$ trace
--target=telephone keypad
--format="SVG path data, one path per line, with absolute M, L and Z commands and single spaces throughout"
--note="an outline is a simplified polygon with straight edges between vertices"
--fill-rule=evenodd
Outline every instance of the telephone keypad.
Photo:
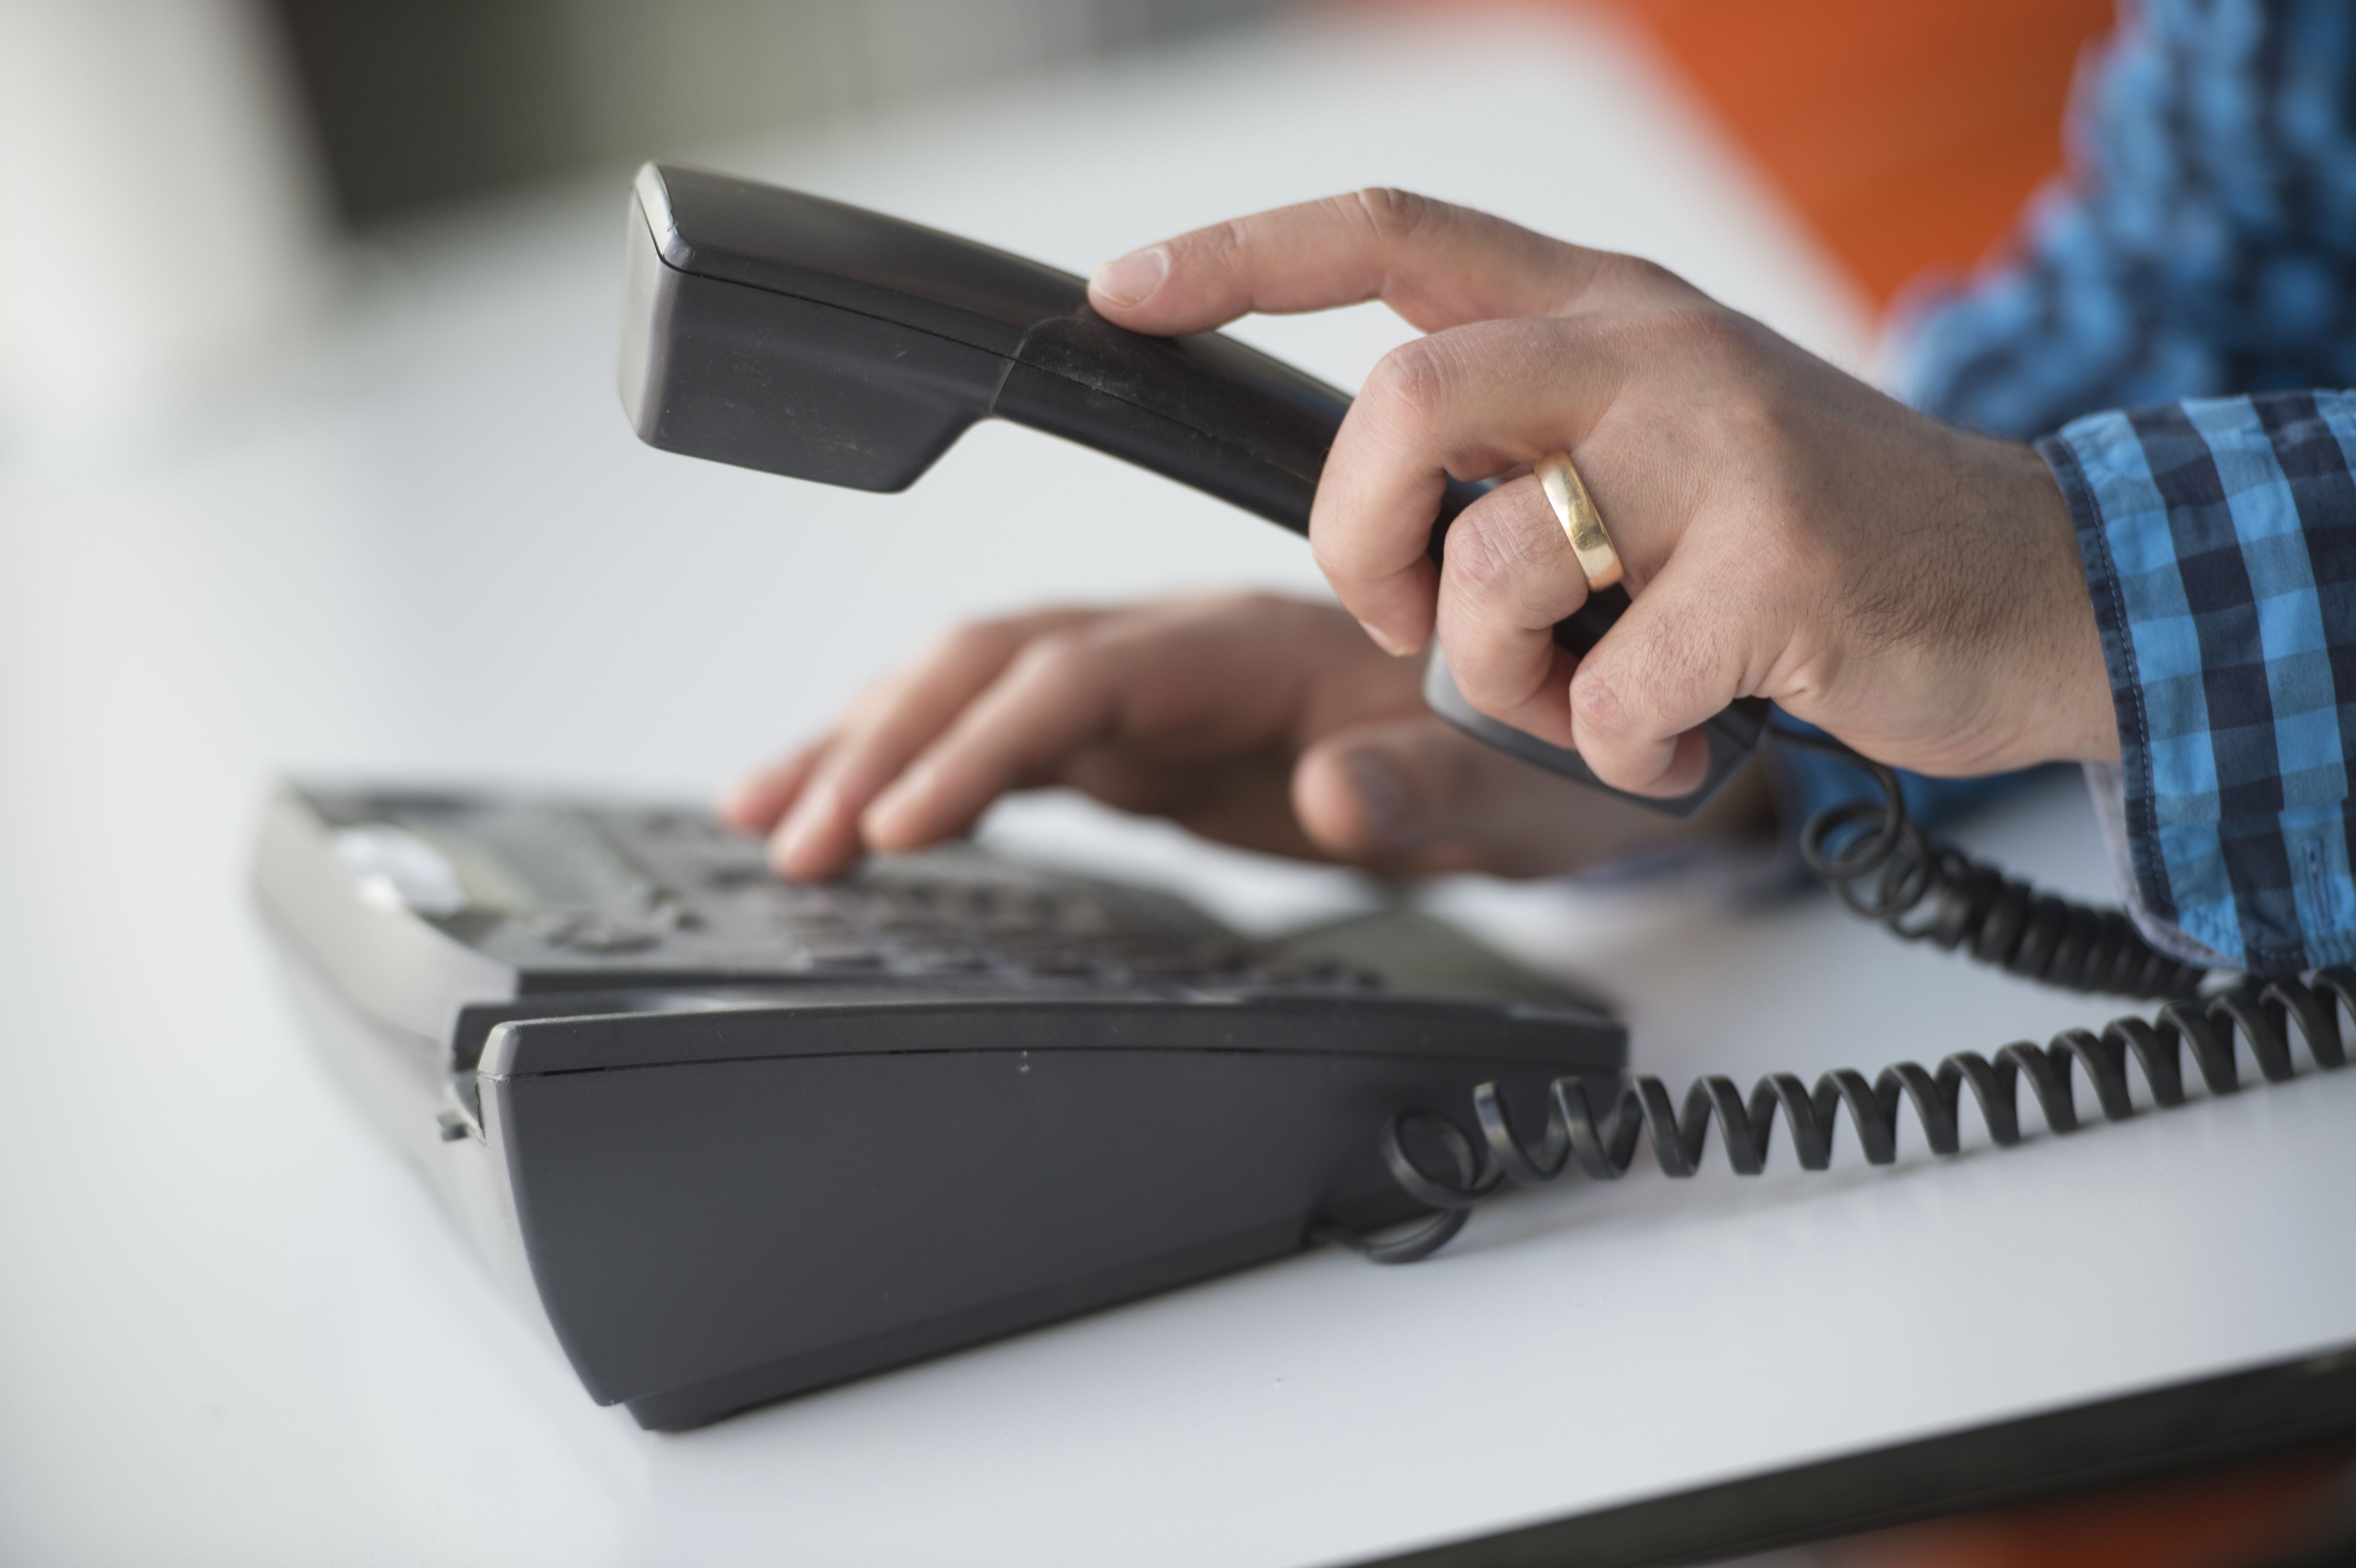
M 779 881 L 756 840 L 679 813 L 564 806 L 561 826 L 543 818 L 528 826 L 534 837 L 560 833 L 573 859 L 598 868 L 594 884 L 576 879 L 562 897 L 508 911 L 494 942 L 527 966 L 581 976 L 606 969 L 649 975 L 711 972 L 849 977 L 992 976 L 1017 984 L 1362 985 L 1374 978 L 1344 970 L 1283 966 L 1181 901 L 1151 891 L 1014 865 L 965 848 L 873 859 L 844 881 L 822 884 Z

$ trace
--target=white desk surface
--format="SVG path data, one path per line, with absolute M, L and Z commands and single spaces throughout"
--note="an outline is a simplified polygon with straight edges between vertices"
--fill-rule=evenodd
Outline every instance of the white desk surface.
M 671 1437 L 597 1407 L 489 1287 L 412 1175 L 372 1138 L 299 1038 L 243 898 L 247 828 L 274 771 L 528 780 L 699 792 L 820 720 L 847 693 L 949 618 L 1057 595 L 1117 598 L 1194 584 L 1317 585 L 1298 541 L 1110 462 L 1012 429 L 980 429 L 909 496 L 857 496 L 655 453 L 629 438 L 609 384 L 622 200 L 616 186 L 411 235 L 351 329 L 297 376 L 113 449 L 20 456 L 0 472 L 0 936 L 9 1109 L 0 1167 L 0 1559 L 33 1563 L 1290 1564 L 1347 1561 L 2356 1340 L 2356 1251 L 2344 1244 L 2356 1073 L 1933 1165 L 1912 1147 L 1896 1169 L 1670 1182 L 1653 1176 L 1509 1200 L 1431 1264 L 1383 1271 L 1328 1250 Z M 1008 91 L 802 144 L 703 155 L 1086 269 L 1117 250 L 1227 212 L 1377 181 L 1407 184 L 1658 258 L 1851 364 L 1863 358 L 1863 317 L 1826 266 L 1638 54 L 1604 31 L 1527 21 L 1434 32 L 1313 30 L 1231 42 L 1102 78 Z M 1462 885 L 1439 899 L 1540 961 L 1568 956 L 1625 998 L 1641 1063 L 1669 1074 L 1922 1059 L 2104 1019 L 2113 1007 L 2029 990 L 1848 924 L 1823 902 L 1738 919 L 1673 891 L 1638 896 Z M 1051 801 L 1006 814 L 1001 835 L 1169 868 L 1266 923 L 1356 896 L 1346 880 L 1204 858 Z M 2105 890 L 2090 816 L 2067 786 L 2021 802 L 1976 837 L 1979 847 L 2069 889 Z M 1402 329 L 1364 312 L 1253 326 L 1258 339 L 1349 384 Z

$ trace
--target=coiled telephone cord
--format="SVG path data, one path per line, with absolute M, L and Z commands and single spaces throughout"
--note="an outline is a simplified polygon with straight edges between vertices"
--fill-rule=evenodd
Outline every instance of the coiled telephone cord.
M 1826 736 L 1770 731 L 1775 741 L 1836 757 L 1872 775 L 1883 798 L 1845 802 L 1818 811 L 1804 824 L 1800 842 L 1803 859 L 1851 911 L 1882 924 L 1904 941 L 1926 942 L 2040 983 L 2072 990 L 2152 999 L 2179 999 L 2194 996 L 2208 971 L 2153 950 L 2121 911 L 2081 905 L 2051 895 L 1932 838 L 1908 816 L 1897 773 Z
M 1869 1164 L 1895 1162 L 1901 1106 L 1910 1104 L 1934 1155 L 1958 1152 L 1961 1097 L 1967 1087 L 1995 1145 L 2010 1147 L 2023 1138 L 2018 1091 L 2025 1081 L 2050 1132 L 2079 1130 L 2072 1072 L 2084 1072 L 2104 1119 L 2122 1122 L 2135 1114 L 2126 1065 L 2132 1055 L 2159 1108 L 2184 1103 L 2186 1051 L 2211 1096 L 2239 1090 L 2235 1039 L 2245 1040 L 2265 1082 L 2281 1083 L 2296 1075 L 2290 1036 L 2295 1029 L 2319 1069 L 2345 1065 L 2340 1013 L 2356 1021 L 2356 967 L 2329 966 L 2300 978 L 2235 986 L 2203 998 L 2197 994 L 2206 971 L 2154 951 L 2120 912 L 2074 905 L 1931 839 L 1907 815 L 1896 773 L 1828 738 L 1773 731 L 1773 738 L 1838 757 L 1874 775 L 1883 798 L 1843 803 L 1816 813 L 1802 831 L 1802 855 L 1849 908 L 1910 941 L 1926 941 L 2042 983 L 2075 990 L 2169 999 L 2153 1019 L 2126 1015 L 2097 1031 L 2067 1029 L 2045 1046 L 2016 1041 L 1987 1058 L 1974 1051 L 1951 1054 L 1933 1072 L 1912 1061 L 1890 1065 L 1872 1080 L 1853 1068 L 1824 1072 L 1811 1088 L 1794 1073 L 1768 1073 L 1744 1097 L 1730 1078 L 1708 1074 L 1688 1086 L 1681 1108 L 1659 1078 L 1636 1075 L 1620 1085 L 1607 1115 L 1580 1078 L 1563 1076 L 1548 1084 L 1545 1128 L 1533 1145 L 1514 1127 L 1494 1082 L 1473 1092 L 1479 1145 L 1452 1119 L 1420 1108 L 1396 1114 L 1380 1133 L 1379 1150 L 1394 1179 L 1438 1214 L 1408 1235 L 1381 1242 L 1327 1225 L 1316 1233 L 1378 1263 L 1406 1264 L 1430 1256 L 1461 1231 L 1472 1207 L 1507 1183 L 1541 1185 L 1576 1167 L 1592 1180 L 1625 1175 L 1645 1134 L 1665 1175 L 1687 1178 L 1697 1172 L 1713 1117 L 1737 1175 L 1762 1174 L 1778 1111 L 1786 1121 L 1803 1169 L 1827 1168 L 1841 1111 L 1847 1111 Z M 1451 1168 L 1435 1175 L 1407 1147 L 1419 1130 Z

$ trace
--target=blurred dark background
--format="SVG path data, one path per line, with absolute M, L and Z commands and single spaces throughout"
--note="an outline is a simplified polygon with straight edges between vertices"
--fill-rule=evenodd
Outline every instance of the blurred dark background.
M 1284 0 L 266 0 L 293 62 L 337 210 L 352 228 L 547 176 L 618 165 L 897 100 L 943 94 L 1017 73 L 1162 45 L 1266 17 Z

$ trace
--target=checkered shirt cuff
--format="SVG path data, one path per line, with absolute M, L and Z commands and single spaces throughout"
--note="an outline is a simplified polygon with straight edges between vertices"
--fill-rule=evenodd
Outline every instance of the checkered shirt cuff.
M 2351 880 L 2351 768 L 2356 747 L 2356 396 L 2301 391 L 2186 401 L 2083 417 L 2038 444 L 2059 481 L 2075 525 L 2108 667 L 2121 738 L 2120 810 L 2132 882 L 2128 901 L 2154 934 L 2192 943 L 2254 974 L 2283 974 L 2356 957 L 2356 882 Z

